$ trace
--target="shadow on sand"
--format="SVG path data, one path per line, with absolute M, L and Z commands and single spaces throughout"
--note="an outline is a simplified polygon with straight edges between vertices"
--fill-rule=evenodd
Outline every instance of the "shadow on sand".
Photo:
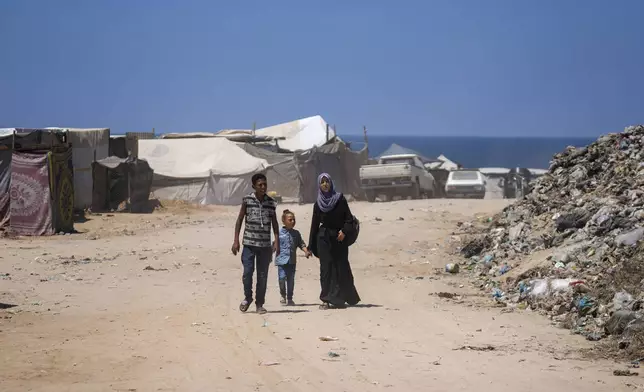
M 383 307 L 382 305 L 372 304 L 359 304 L 352 306 L 348 306 L 348 308 L 379 308 Z
M 294 310 L 285 309 L 281 309 L 283 310 L 273 310 L 275 311 L 268 310 L 267 313 L 270 314 L 288 314 L 303 313 L 310 312 L 307 310 L 298 310 L 292 309 Z

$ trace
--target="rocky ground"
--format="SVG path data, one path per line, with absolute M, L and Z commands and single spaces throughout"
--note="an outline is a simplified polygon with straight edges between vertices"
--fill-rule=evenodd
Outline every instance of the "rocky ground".
M 29 239 L 0 239 L 0 302 L 7 305 L 0 313 L 0 391 L 275 391 L 360 390 L 507 391 L 556 390 L 575 391 L 638 390 L 644 383 L 639 376 L 621 377 L 631 370 L 626 363 L 587 358 L 582 352 L 596 344 L 557 328 L 537 312 L 496 302 L 491 293 L 469 285 L 465 273 L 446 274 L 444 265 L 462 260 L 452 250 L 462 246 L 470 226 L 462 223 L 474 220 L 485 226 L 508 202 L 501 200 L 420 200 L 388 203 L 355 203 L 351 205 L 362 222 L 360 241 L 352 248 L 351 259 L 358 289 L 364 302 L 347 310 L 319 311 L 317 261 L 300 258 L 296 286 L 297 307 L 280 307 L 275 266 L 270 269 L 267 315 L 240 314 L 236 307 L 242 298 L 240 261 L 229 252 L 236 209 L 224 207 L 200 208 L 175 205 L 149 215 L 115 214 L 92 215 L 77 227 L 81 234 Z M 311 206 L 287 206 L 296 212 L 300 230 L 308 237 Z
M 533 309 L 547 315 L 557 324 L 594 341 L 607 339 L 598 354 L 624 357 L 638 362 L 644 358 L 644 244 L 640 241 L 644 236 L 644 151 L 644 127 L 629 127 L 622 133 L 606 135 L 585 148 L 570 148 L 554 157 L 548 174 L 536 182 L 533 192 L 486 222 L 465 223 L 460 226 L 472 235 L 460 250 L 467 259 L 463 264 L 477 276 L 480 286 L 497 297 L 499 303 L 513 307 Z

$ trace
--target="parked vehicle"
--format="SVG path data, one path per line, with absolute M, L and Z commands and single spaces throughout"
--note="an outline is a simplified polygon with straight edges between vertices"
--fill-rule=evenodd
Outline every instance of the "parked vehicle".
M 486 192 L 486 188 L 487 182 L 485 177 L 479 170 L 458 170 L 450 172 L 445 187 L 445 191 L 448 198 L 473 198 L 484 199 Z
M 374 202 L 377 196 L 382 195 L 384 200 L 390 200 L 397 196 L 415 199 L 426 197 L 433 197 L 435 192 L 435 180 L 431 173 L 425 168 L 422 161 L 418 155 L 412 154 L 399 154 L 397 155 L 390 155 L 381 157 L 376 165 L 363 165 L 360 170 L 361 185 L 366 194 L 369 201 Z

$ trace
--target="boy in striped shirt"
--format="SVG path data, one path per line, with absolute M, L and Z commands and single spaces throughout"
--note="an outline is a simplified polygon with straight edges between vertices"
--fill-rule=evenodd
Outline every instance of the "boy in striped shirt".
M 232 252 L 235 256 L 240 250 L 239 236 L 242 224 L 245 220 L 245 225 L 242 243 L 243 247 L 241 255 L 243 270 L 244 299 L 239 306 L 240 311 L 246 312 L 253 300 L 252 284 L 254 271 L 257 270 L 256 295 L 256 305 L 257 313 L 262 314 L 267 313 L 264 307 L 268 273 L 273 251 L 279 256 L 279 227 L 276 215 L 277 202 L 267 195 L 267 180 L 265 174 L 257 173 L 251 179 L 254 192 L 244 197 L 242 203 L 236 223 Z M 271 243 L 271 227 L 273 232 L 275 240 Z

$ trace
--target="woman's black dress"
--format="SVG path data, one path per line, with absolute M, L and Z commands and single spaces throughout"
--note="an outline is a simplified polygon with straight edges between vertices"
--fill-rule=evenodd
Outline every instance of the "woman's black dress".
M 311 252 L 320 259 L 320 282 L 321 286 L 320 301 L 339 307 L 346 305 L 355 305 L 361 301 L 354 284 L 354 280 L 348 258 L 348 246 L 336 239 L 340 229 L 347 235 L 353 230 L 352 215 L 346 199 L 342 196 L 333 209 L 326 213 L 322 212 L 316 203 L 314 204 L 312 221 L 309 242 Z

